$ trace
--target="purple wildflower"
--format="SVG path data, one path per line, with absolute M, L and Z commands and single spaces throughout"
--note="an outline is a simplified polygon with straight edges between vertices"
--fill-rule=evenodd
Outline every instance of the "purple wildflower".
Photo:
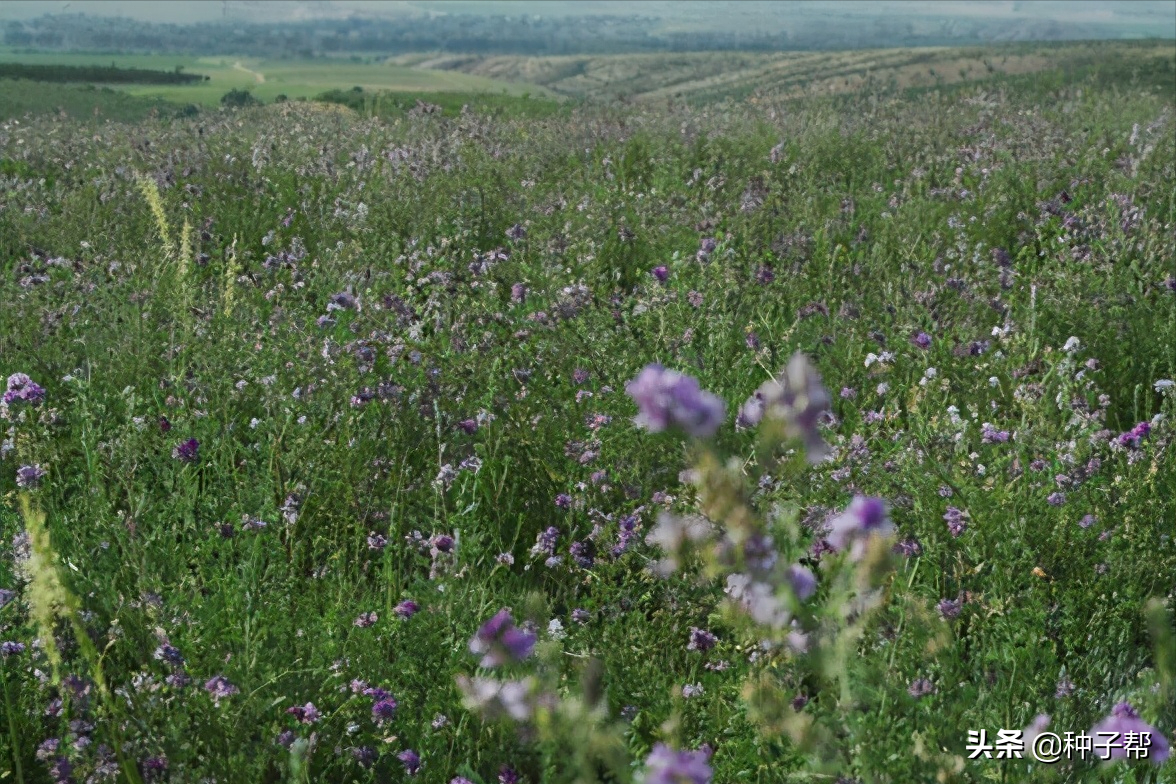
M 1066 497 L 1065 493 L 1059 492 L 1054 492 L 1047 497 L 1047 503 L 1052 506 L 1059 506 L 1064 505 L 1066 501 Z
M 816 592 L 817 584 L 816 578 L 810 569 L 800 564 L 793 564 L 788 567 L 787 578 L 794 592 L 799 600 L 805 601 Z
M 0 656 L 6 659 L 11 656 L 16 655 L 24 651 L 26 647 L 24 643 L 13 641 L 0 642 Z
M 565 493 L 560 493 L 555 498 L 554 502 L 556 507 L 562 510 L 570 509 L 572 505 L 572 500 L 571 496 Z
M 477 431 L 478 427 L 478 423 L 473 419 L 466 419 L 459 423 L 458 427 L 464 432 L 471 435 Z
M 667 267 L 663 265 L 654 268 L 651 273 L 658 281 L 664 283 L 669 278 L 669 271 Z
M 636 403 L 640 412 L 633 422 L 638 426 L 654 433 L 676 426 L 694 437 L 709 437 L 717 430 L 725 416 L 725 405 L 720 398 L 701 389 L 697 380 L 654 363 L 646 366 L 626 387 L 626 391 Z
M 297 738 L 297 735 L 291 730 L 285 730 L 277 736 L 276 741 L 279 745 L 289 749 Z
M 912 682 L 908 688 L 908 693 L 913 697 L 917 699 L 935 692 L 935 687 L 928 679 L 920 678 Z
M 554 555 L 556 545 L 560 536 L 559 529 L 551 525 L 537 536 L 536 542 L 531 551 L 533 555 Z
M 982 443 L 986 444 L 999 443 L 1005 443 L 1009 440 L 1010 436 L 1009 432 L 997 430 L 994 426 L 986 422 L 981 425 Z
M 377 690 L 374 696 L 378 697 L 373 704 L 371 711 L 373 719 L 377 725 L 383 725 L 393 719 L 396 713 L 398 707 L 398 703 L 393 697 L 382 690 Z
M 316 708 L 312 702 L 308 702 L 303 706 L 294 706 L 287 709 L 286 713 L 293 716 L 300 723 L 310 725 L 320 720 L 322 716 L 321 712 Z
M 530 655 L 536 642 L 535 634 L 516 627 L 511 613 L 505 607 L 481 626 L 469 643 L 470 652 L 483 656 L 478 666 L 487 667 L 495 667 L 512 660 L 521 661 Z
M 205 688 L 213 699 L 215 704 L 219 706 L 220 700 L 239 693 L 239 689 L 234 685 L 223 675 L 217 675 L 210 679 L 205 684 Z
M 709 755 L 704 751 L 675 751 L 665 744 L 657 743 L 646 761 L 645 784 L 710 784 L 713 773 L 709 764 Z
M 351 749 L 352 756 L 361 767 L 367 769 L 372 767 L 378 757 L 378 752 L 373 748 L 365 746 L 357 747 Z
M 164 643 L 157 647 L 154 653 L 154 658 L 158 660 L 163 661 L 174 667 L 182 667 L 184 663 L 184 659 L 179 649 L 167 643 Z
M 695 627 L 691 627 L 687 650 L 692 651 L 706 652 L 713 648 L 719 639 L 716 636 L 708 631 Z
M 572 558 L 579 567 L 584 569 L 588 569 L 594 566 L 595 560 L 594 546 L 590 540 L 574 541 L 570 547 L 570 553 Z
M 949 506 L 943 517 L 947 524 L 949 531 L 953 537 L 959 537 L 966 529 L 967 525 L 964 516 L 964 512 L 953 506 Z
M 365 612 L 367 613 L 362 613 L 355 619 L 354 624 L 356 627 L 363 628 L 367 628 L 373 626 L 378 620 L 378 615 L 374 612 Z
M 589 612 L 583 609 L 577 608 L 572 611 L 571 615 L 571 619 L 578 624 L 585 624 L 592 618 Z
M 31 405 L 37 405 L 45 399 L 46 391 L 24 373 L 15 373 L 7 378 L 7 390 L 2 398 L 4 403 L 10 405 L 18 403 L 27 403 Z
M 528 290 L 526 285 L 522 283 L 514 283 L 511 288 L 511 301 L 514 303 L 521 303 L 525 302 L 526 297 Z
M 415 775 L 420 771 L 421 761 L 419 754 L 410 748 L 398 754 L 397 757 L 403 765 L 406 773 L 409 775 Z
M 921 545 L 916 538 L 909 537 L 896 543 L 893 549 L 897 553 L 905 557 L 911 557 L 920 555 L 922 551 Z
M 16 473 L 16 483 L 18 487 L 28 489 L 35 489 L 40 486 L 41 480 L 47 475 L 47 471 L 38 464 L 20 466 Z
M 198 461 L 199 440 L 192 438 L 183 442 L 174 448 L 172 454 L 173 458 L 185 463 L 194 463 Z
M 1098 520 L 1095 516 L 1091 514 L 1086 514 L 1079 522 L 1079 526 L 1084 529 L 1092 526 Z
M 500 769 L 498 777 L 499 784 L 518 784 L 521 779 L 519 774 L 508 765 L 503 765 Z
M 817 429 L 822 416 L 830 409 L 831 399 L 816 370 L 804 354 L 797 351 L 779 376 L 762 385 L 744 407 L 750 424 L 757 424 L 761 416 L 783 421 L 786 435 L 803 440 L 809 463 L 818 463 L 828 455 L 828 448 Z M 758 406 L 752 404 L 752 400 L 759 400 Z
M 914 334 L 911 338 L 911 343 L 918 348 L 923 349 L 929 348 L 932 342 L 931 337 L 926 333 L 921 331 Z
M 400 617 L 406 619 L 410 618 L 418 612 L 420 608 L 416 602 L 411 600 L 406 600 L 399 603 L 392 611 Z
M 957 618 L 961 612 L 962 606 L 960 601 L 945 598 L 938 603 L 937 608 L 940 614 L 944 619 L 949 620 Z
M 1158 766 L 1167 760 L 1170 754 L 1170 745 L 1168 739 L 1154 727 L 1142 720 L 1129 703 L 1121 702 L 1114 706 L 1110 715 L 1094 725 L 1089 734 L 1097 739 L 1108 739 L 1105 745 L 1096 740 L 1095 749 L 1101 759 L 1124 759 L 1137 758 L 1145 756 Z M 1140 740 L 1133 745 L 1129 745 L 1125 738 L 1130 733 Z M 1100 753 L 1101 748 L 1109 752 L 1105 757 Z
M 826 538 L 831 546 L 837 551 L 842 551 L 852 544 L 851 559 L 857 561 L 864 555 L 865 540 L 874 534 L 881 536 L 888 536 L 893 533 L 894 527 L 889 518 L 885 502 L 880 498 L 856 496 L 844 512 L 834 518 L 830 524 L 830 533 Z

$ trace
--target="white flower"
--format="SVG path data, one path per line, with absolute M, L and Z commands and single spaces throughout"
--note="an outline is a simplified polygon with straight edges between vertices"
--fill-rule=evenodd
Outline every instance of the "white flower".
M 566 637 L 566 633 L 560 619 L 552 619 L 549 623 L 547 629 L 550 636 L 556 640 L 562 640 Z
M 866 358 L 864 363 L 867 368 L 873 364 L 878 361 L 877 355 L 871 352 L 867 354 Z
M 999 379 L 994 376 L 988 379 L 988 383 L 990 387 L 997 387 L 999 384 Z
M 1077 337 L 1071 336 L 1066 342 L 1063 347 L 1063 351 L 1070 354 L 1077 352 L 1081 347 L 1081 342 Z
M 1173 380 L 1167 379 L 1159 379 L 1154 384 L 1155 391 L 1160 392 L 1173 388 L 1176 384 Z

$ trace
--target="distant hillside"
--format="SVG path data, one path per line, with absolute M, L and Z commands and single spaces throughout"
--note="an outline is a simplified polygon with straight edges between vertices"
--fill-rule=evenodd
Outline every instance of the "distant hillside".
M 998 76 L 1088 69 L 1092 74 L 1110 69 L 1153 85 L 1176 87 L 1176 45 L 1156 42 L 1091 42 L 1058 44 L 1030 44 L 961 48 L 933 47 L 851 51 L 763 53 L 705 52 L 598 56 L 532 57 L 510 56 L 405 56 L 392 60 L 398 64 L 433 69 L 447 69 L 506 81 L 532 83 L 568 96 L 583 98 L 625 97 L 633 100 L 706 99 L 729 96 L 796 96 L 856 92 L 863 89 L 899 89 L 950 85 Z

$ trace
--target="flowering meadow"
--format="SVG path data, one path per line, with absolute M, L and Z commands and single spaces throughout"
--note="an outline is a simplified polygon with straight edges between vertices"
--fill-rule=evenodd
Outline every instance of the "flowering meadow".
M 1038 74 L 937 91 L 679 105 L 580 104 L 535 119 L 500 110 L 365 117 L 340 107 L 300 102 L 117 122 L 32 116 L 0 123 L 0 780 L 8 782 L 421 782 L 431 784 L 693 784 L 739 782 L 1176 782 L 1169 751 L 1176 732 L 1176 89 Z M 1029 748 L 1042 733 L 1094 735 L 1096 746 L 1040 763 Z M 1025 751 L 984 754 L 979 732 L 1018 731 Z

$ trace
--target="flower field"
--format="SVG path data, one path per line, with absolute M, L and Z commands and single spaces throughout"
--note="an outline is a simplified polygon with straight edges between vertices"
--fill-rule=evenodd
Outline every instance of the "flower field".
M 570 104 L 542 117 L 419 109 L 385 119 L 305 101 L 122 122 L 42 116 L 0 122 L 0 777 L 5 781 L 339 782 L 689 784 L 740 782 L 1176 782 L 1168 747 L 1176 734 L 1176 102 L 1175 85 L 1087 72 L 987 78 L 956 87 L 798 98 L 759 86 L 754 100 L 668 105 Z M 1093 737 L 1041 762 L 1039 738 Z

